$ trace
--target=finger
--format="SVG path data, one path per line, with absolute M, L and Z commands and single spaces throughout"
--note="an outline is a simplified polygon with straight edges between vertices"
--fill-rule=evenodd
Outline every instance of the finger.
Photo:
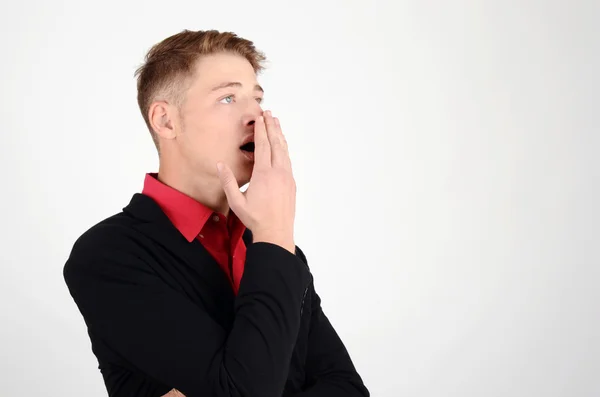
M 273 145 L 279 143 L 278 140 L 276 128 L 274 120 L 270 111 L 265 111 L 264 116 L 267 134 L 271 148 L 271 155 L 273 156 L 273 149 Z M 272 156 L 271 159 L 274 160 Z
M 274 121 L 276 133 L 277 134 L 280 144 L 279 156 L 276 155 L 276 164 L 285 168 L 291 170 L 291 160 L 289 154 L 288 146 L 287 141 L 281 129 L 281 126 L 278 118 L 274 116 Z
M 277 146 L 281 146 L 281 142 L 276 127 L 274 120 L 270 111 L 265 111 L 264 116 L 267 134 L 269 142 L 271 149 L 271 165 L 274 166 L 276 161 L 280 161 L 275 157 L 278 155 L 278 151 Z
M 289 157 L 287 151 L 285 140 L 281 132 L 280 127 L 279 128 L 273 118 L 271 125 L 267 124 L 267 130 L 271 132 L 269 132 L 269 137 L 271 145 L 271 151 L 272 167 L 282 168 L 289 169 Z
M 240 213 L 243 209 L 245 205 L 245 197 L 239 189 L 239 187 L 235 177 L 229 166 L 222 162 L 217 162 L 217 170 L 220 182 L 225 193 L 230 208 L 240 217 Z
M 283 148 L 287 150 L 287 142 L 281 128 L 281 125 L 279 120 L 277 117 L 273 117 L 274 122 L 276 131 L 282 144 Z
M 264 116 L 259 116 L 254 124 L 255 135 L 254 138 L 255 143 L 254 162 L 254 167 L 263 168 L 271 168 L 271 148 L 267 134 Z

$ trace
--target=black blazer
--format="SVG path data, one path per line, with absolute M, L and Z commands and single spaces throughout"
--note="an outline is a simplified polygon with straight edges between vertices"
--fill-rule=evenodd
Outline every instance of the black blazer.
M 247 247 L 246 263 L 238 295 L 234 295 L 226 276 L 218 264 L 198 240 L 188 242 L 151 198 L 138 193 L 122 211 L 93 226 L 77 239 L 63 270 L 64 279 L 85 323 L 109 396 L 159 397 L 174 388 L 189 397 L 263 397 L 302 396 L 307 397 L 370 396 L 356 370 L 345 347 L 322 310 L 305 255 L 297 246 L 295 255 L 280 246 L 264 242 L 253 243 L 251 231 L 247 230 L 243 237 Z

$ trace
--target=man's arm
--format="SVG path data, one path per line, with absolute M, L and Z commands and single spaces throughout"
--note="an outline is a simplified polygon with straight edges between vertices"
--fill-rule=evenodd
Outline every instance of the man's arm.
M 311 277 L 304 264 L 292 253 L 278 245 L 265 242 L 248 245 L 244 275 L 235 303 L 235 320 L 229 333 L 218 324 L 199 306 L 194 304 L 179 292 L 171 288 L 137 255 L 132 253 L 130 247 L 136 237 L 121 229 L 104 227 L 93 231 L 78 240 L 64 268 L 64 276 L 70 291 L 82 314 L 90 331 L 113 349 L 138 370 L 159 382 L 175 389 L 189 397 L 210 395 L 215 397 L 248 396 L 280 397 L 287 377 L 294 344 L 299 330 L 302 299 Z
M 370 397 L 370 394 L 356 370 L 346 348 L 321 307 L 321 299 L 313 289 L 313 300 L 312 304 L 313 310 L 309 334 L 308 353 L 306 368 L 308 388 L 304 392 L 294 395 L 294 397 Z
M 356 370 L 345 346 L 322 309 L 321 300 L 315 289 L 314 290 L 314 281 L 311 285 L 312 293 L 312 313 L 309 334 L 306 369 L 308 388 L 303 392 L 292 396 L 294 397 L 370 397 L 370 394 Z M 308 266 L 306 256 L 300 248 L 296 246 L 296 255 Z

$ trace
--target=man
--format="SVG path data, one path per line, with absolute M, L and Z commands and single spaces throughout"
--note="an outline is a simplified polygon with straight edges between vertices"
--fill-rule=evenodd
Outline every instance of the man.
M 263 92 L 256 79 L 266 57 L 249 41 L 232 34 L 212 31 L 183 31 L 154 46 L 147 54 L 144 65 L 137 70 L 139 106 L 159 153 L 159 172 L 146 174 L 142 193 L 136 193 L 123 211 L 94 225 L 76 241 L 63 270 L 67 286 L 86 323 L 93 350 L 110 396 L 215 396 L 258 397 L 301 396 L 305 397 L 370 396 L 343 344 L 323 312 L 304 253 L 295 245 L 293 231 L 296 189 L 287 146 L 278 119 L 260 108 Z M 244 194 L 238 188 L 250 182 Z

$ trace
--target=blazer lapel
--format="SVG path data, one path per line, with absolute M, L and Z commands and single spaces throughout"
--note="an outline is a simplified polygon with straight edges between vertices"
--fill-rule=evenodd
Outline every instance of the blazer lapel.
M 219 296 L 223 305 L 232 306 L 235 297 L 228 278 L 217 262 L 197 238 L 190 242 L 179 232 L 155 201 L 149 197 L 136 192 L 129 205 L 122 210 L 143 222 L 137 225 L 138 230 L 153 240 L 156 244 L 165 246 L 165 250 L 176 252 L 185 263 L 186 267 L 197 273 L 204 282 L 203 285 L 193 285 L 193 289 L 201 289 L 200 295 L 207 293 L 214 296 Z

